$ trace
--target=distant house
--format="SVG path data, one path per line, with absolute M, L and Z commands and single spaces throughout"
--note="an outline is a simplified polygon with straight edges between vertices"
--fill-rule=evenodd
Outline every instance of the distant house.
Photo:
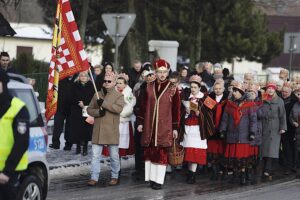
M 0 51 L 6 51 L 10 54 L 11 58 L 15 58 L 19 55 L 23 53 L 33 55 L 35 59 L 47 62 L 50 62 L 51 57 L 52 37 L 53 28 L 46 25 L 43 19 L 44 12 L 41 7 L 36 0 L 27 0 L 21 2 L 17 8 L 14 8 L 13 3 L 9 4 L 6 8 L 1 7 L 0 11 L 4 16 L 10 23 L 11 27 L 15 30 L 17 34 L 12 37 L 7 36 L 5 37 L 0 37 Z M 87 53 L 90 60 L 93 65 L 101 63 L 102 57 L 102 51 L 101 44 L 97 46 L 89 47 Z
M 4 37 L 0 38 L 0 45 L 1 51 L 7 51 L 13 59 L 14 58 L 23 53 L 33 55 L 35 59 L 47 62 L 49 62 L 51 58 L 52 34 L 52 30 L 47 25 L 43 24 L 18 23 L 17 23 L 10 23 L 11 27 L 15 30 L 17 34 L 12 37 Z
M 279 31 L 283 29 L 285 30 L 285 36 L 283 40 L 285 46 L 281 55 L 278 57 L 272 60 L 269 64 L 264 66 L 264 68 L 273 67 L 278 67 L 289 68 L 290 58 L 290 51 L 289 53 L 290 45 L 290 37 L 288 36 L 295 35 L 294 43 L 292 46 L 293 51 L 292 64 L 293 70 L 300 71 L 300 1 L 273 1 L 268 3 L 262 0 L 257 1 L 257 7 L 261 10 L 267 15 L 268 25 L 268 29 L 271 31 Z
M 300 1 L 284 1 L 274 0 L 270 1 L 262 0 L 256 0 L 255 3 L 256 7 L 267 15 L 268 29 L 270 31 L 276 31 L 285 30 L 285 36 L 281 39 L 284 43 L 284 47 L 283 51 L 280 56 L 276 57 L 267 65 L 263 65 L 260 63 L 243 61 L 241 62 L 234 61 L 233 65 L 229 63 L 224 63 L 224 65 L 230 69 L 234 69 L 233 72 L 235 74 L 242 74 L 246 72 L 250 72 L 260 74 L 272 75 L 272 79 L 279 76 L 273 75 L 279 73 L 280 68 L 284 68 L 289 69 L 290 59 L 290 40 L 289 36 L 293 35 L 295 36 L 293 48 L 293 54 L 291 62 L 293 71 L 300 71 Z

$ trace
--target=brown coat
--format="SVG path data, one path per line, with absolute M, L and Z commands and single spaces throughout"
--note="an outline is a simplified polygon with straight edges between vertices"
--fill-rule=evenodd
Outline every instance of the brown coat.
M 99 117 L 99 110 L 100 108 L 97 103 L 97 98 L 95 94 L 87 109 L 88 115 L 95 117 L 93 131 L 92 140 L 92 144 L 119 144 L 119 130 L 120 114 L 122 111 L 125 104 L 123 95 L 112 88 L 113 89 L 108 89 L 108 93 L 104 96 L 103 92 L 98 92 L 100 98 L 104 99 L 102 107 L 106 109 L 106 113 L 103 117 Z
M 167 81 L 163 83 L 162 82 L 160 92 L 157 91 L 157 82 L 155 82 L 148 84 L 146 89 L 146 93 L 142 102 L 141 113 L 142 114 L 138 116 L 140 120 L 139 124 L 143 125 L 144 129 L 142 135 L 142 139 L 141 141 L 142 145 L 147 147 L 151 145 L 161 147 L 168 147 L 172 145 L 173 135 L 172 131 L 178 129 L 179 119 L 179 111 L 180 99 L 178 91 L 175 86 L 174 88 L 169 81 Z M 151 139 L 155 143 L 151 144 Z

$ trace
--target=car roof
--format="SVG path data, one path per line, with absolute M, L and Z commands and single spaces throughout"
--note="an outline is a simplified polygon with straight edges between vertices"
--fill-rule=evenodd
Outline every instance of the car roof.
M 26 78 L 27 77 L 25 77 L 21 75 L 12 73 L 8 73 L 8 75 L 10 79 L 9 83 L 8 84 L 8 89 L 33 89 L 33 87 L 31 86 Z
M 10 80 L 8 84 L 8 89 L 32 89 L 32 86 L 29 84 L 22 83 L 14 80 Z

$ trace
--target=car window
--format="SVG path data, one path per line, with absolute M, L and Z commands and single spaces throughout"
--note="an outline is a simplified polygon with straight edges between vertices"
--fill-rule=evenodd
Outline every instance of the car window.
M 30 115 L 30 123 L 33 124 L 37 123 L 38 116 L 38 112 L 36 107 L 35 102 L 32 91 L 29 89 L 9 89 L 11 95 L 15 96 L 19 98 L 25 103 Z

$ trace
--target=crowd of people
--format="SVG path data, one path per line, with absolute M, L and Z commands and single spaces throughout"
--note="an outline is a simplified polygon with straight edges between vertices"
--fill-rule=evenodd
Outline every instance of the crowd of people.
M 176 71 L 171 72 L 170 65 L 166 60 L 158 59 L 152 63 L 148 62 L 142 63 L 138 60 L 133 61 L 132 68 L 127 71 L 117 72 L 112 63 L 107 62 L 102 66 L 98 65 L 94 67 L 92 76 L 87 72 L 82 72 L 59 82 L 58 108 L 54 118 L 54 126 L 51 149 L 60 149 L 60 135 L 64 131 L 65 142 L 64 150 L 69 151 L 73 145 L 77 145 L 75 154 L 88 155 L 88 142 L 92 143 L 91 177 L 87 184 L 93 187 L 97 184 L 101 170 L 100 163 L 102 155 L 109 156 L 111 165 L 111 179 L 108 185 L 118 185 L 120 177 L 120 158 L 129 155 L 135 155 L 135 176 L 145 177 L 145 181 L 149 181 L 151 189 L 161 189 L 165 179 L 166 172 L 170 170 L 168 159 L 171 146 L 175 144 L 184 146 L 184 156 L 182 165 L 176 166 L 187 170 L 187 183 L 192 184 L 196 183 L 196 173 L 199 167 L 208 166 L 211 180 L 228 180 L 233 183 L 238 181 L 242 185 L 249 183 L 256 183 L 257 177 L 267 180 L 272 180 L 273 163 L 279 161 L 284 167 L 284 174 L 296 173 L 296 177 L 300 179 L 300 86 L 300 77 L 295 77 L 289 81 L 289 70 L 282 69 L 277 80 L 261 81 L 251 73 L 245 73 L 242 81 L 236 81 L 227 68 L 223 68 L 220 64 L 213 64 L 209 62 L 200 62 L 196 64 L 194 72 L 187 66 L 182 66 Z M 1 52 L 1 68 L 7 72 L 13 72 L 13 68 L 8 66 L 9 55 Z M 262 174 L 258 174 L 257 167 L 262 164 Z
M 65 94 L 59 96 L 61 103 L 55 116 L 55 124 L 53 142 L 49 147 L 58 149 L 60 144 L 58 139 L 63 127 L 63 120 L 66 119 L 65 137 L 66 141 L 64 150 L 70 150 L 72 144 L 76 144 L 76 154 L 87 155 L 87 143 L 92 140 L 92 152 L 91 177 L 88 183 L 89 187 L 97 185 L 101 169 L 100 160 L 103 155 L 109 156 L 111 165 L 111 179 L 108 185 L 118 185 L 120 177 L 120 157 L 135 154 L 135 176 L 145 177 L 145 181 L 149 181 L 151 189 L 161 189 L 170 166 L 168 159 L 171 146 L 175 143 L 184 147 L 184 154 L 182 167 L 187 170 L 187 183 L 192 184 L 196 183 L 196 173 L 198 168 L 205 166 L 209 168 L 210 180 L 227 180 L 233 183 L 238 182 L 243 185 L 248 183 L 255 184 L 258 176 L 267 181 L 272 180 L 274 162 L 279 161 L 284 167 L 284 174 L 296 173 L 296 177 L 300 178 L 300 164 L 298 152 L 299 148 L 300 92 L 299 79 L 288 81 L 289 73 L 285 68 L 281 70 L 277 81 L 258 81 L 252 73 L 245 73 L 242 81 L 236 81 L 229 71 L 218 63 L 214 65 L 209 62 L 200 62 L 196 64 L 195 71 L 190 71 L 189 67 L 183 66 L 177 71 L 171 72 L 169 63 L 162 59 L 157 59 L 154 63 L 146 62 L 142 64 L 139 60 L 135 60 L 131 69 L 126 73 L 122 71 L 117 73 L 112 63 L 106 62 L 103 67 L 97 65 L 93 76 L 98 93 L 95 94 L 88 72 L 81 72 L 75 80 L 71 78 L 62 80 L 66 84 L 60 84 L 60 92 Z M 257 168 L 261 162 L 262 168 L 262 174 L 258 174 Z M 66 101 L 67 96 L 73 97 Z

